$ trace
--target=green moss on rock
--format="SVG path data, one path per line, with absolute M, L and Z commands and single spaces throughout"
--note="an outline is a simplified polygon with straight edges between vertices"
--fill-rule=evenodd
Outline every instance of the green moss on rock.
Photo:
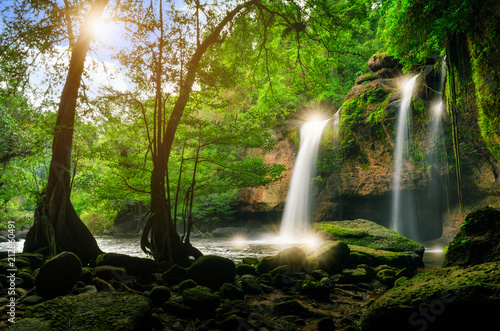
M 28 308 L 24 314 L 20 324 L 24 319 L 28 319 L 27 323 L 36 319 L 40 321 L 45 325 L 50 324 L 51 330 L 135 330 L 151 328 L 150 324 L 151 308 L 148 299 L 141 295 L 137 295 L 128 293 L 122 293 L 100 292 L 102 293 L 84 294 L 72 296 L 59 297 Z
M 393 231 L 375 223 L 367 220 L 358 219 L 350 221 L 342 221 L 322 222 L 314 223 L 313 227 L 321 234 L 332 240 L 339 240 L 349 245 L 361 246 L 370 248 L 396 252 L 413 251 L 422 257 L 425 250 L 424 246 Z
M 219 307 L 220 303 L 220 297 L 217 295 L 211 292 L 210 288 L 203 286 L 195 286 L 197 287 L 187 289 L 183 291 L 182 298 L 183 304 L 191 308 L 197 309 L 205 311 L 212 311 Z
M 381 330 L 396 331 L 415 330 L 421 328 L 431 331 L 444 330 L 457 330 L 488 329 L 496 323 L 498 311 L 500 304 L 500 263 L 492 262 L 464 268 L 456 266 L 419 274 L 410 279 L 399 282 L 397 286 L 387 292 L 372 303 L 367 310 L 361 320 L 361 327 L 363 331 Z
M 488 262 L 500 261 L 500 210 L 489 207 L 482 207 L 474 210 L 467 215 L 460 230 L 448 247 L 443 265 L 444 266 L 462 265 L 461 266 L 478 264 Z

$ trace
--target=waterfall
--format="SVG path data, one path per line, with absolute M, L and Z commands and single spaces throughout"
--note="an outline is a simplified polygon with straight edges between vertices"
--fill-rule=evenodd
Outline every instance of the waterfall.
M 448 193 L 449 180 L 447 171 L 448 165 L 445 150 L 444 134 L 442 121 L 446 115 L 445 108 L 445 104 L 443 104 L 443 87 L 446 76 L 446 62 L 443 57 L 440 77 L 436 91 L 437 95 L 430 109 L 429 142 L 429 151 L 427 157 L 429 183 L 423 199 L 423 203 L 425 207 L 425 211 L 424 215 L 420 215 L 422 219 L 421 236 L 424 239 L 441 237 L 443 225 L 442 222 L 443 214 L 445 206 L 449 204 Z
M 415 223 L 415 214 L 412 199 L 408 199 L 409 204 L 405 206 L 404 215 L 405 222 L 403 222 L 402 204 L 403 204 L 402 198 L 401 185 L 403 177 L 404 152 L 408 150 L 410 132 L 409 131 L 410 126 L 409 123 L 411 119 L 409 115 L 411 107 L 412 94 L 418 74 L 407 82 L 404 86 L 402 99 L 398 117 L 398 123 L 396 135 L 395 153 L 394 160 L 393 194 L 392 199 L 392 207 L 391 228 L 399 233 L 407 236 L 414 235 L 417 230 Z
M 316 164 L 320 142 L 323 130 L 328 121 L 335 120 L 335 115 L 329 120 L 308 122 L 303 125 L 300 132 L 300 143 L 285 204 L 280 231 L 280 240 L 286 242 L 298 242 L 306 240 L 311 233 L 310 228 L 311 198 L 312 180 L 316 171 Z
M 430 154 L 437 153 L 437 148 L 443 138 L 441 121 L 443 114 L 444 107 L 442 99 L 443 99 L 442 93 L 445 80 L 446 76 L 446 57 L 444 57 L 442 61 L 441 67 L 440 78 L 438 87 L 437 92 L 439 95 L 439 99 L 434 106 L 431 111 L 432 118 L 431 123 L 431 130 L 430 135 L 432 146 Z

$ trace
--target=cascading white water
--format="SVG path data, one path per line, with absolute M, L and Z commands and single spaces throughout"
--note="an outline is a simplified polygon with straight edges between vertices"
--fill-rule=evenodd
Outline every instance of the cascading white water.
M 446 115 L 446 106 L 443 102 L 443 88 L 446 75 L 446 62 L 443 58 L 442 63 L 440 79 L 436 90 L 437 94 L 434 102 L 430 109 L 429 142 L 429 148 L 427 156 L 428 182 L 420 201 L 424 206 L 420 215 L 421 221 L 419 222 L 420 226 L 420 238 L 436 238 L 441 236 L 443 228 L 443 214 L 447 204 L 449 208 L 448 190 L 449 186 L 448 167 L 444 137 L 443 120 Z
M 401 212 L 401 188 L 402 174 L 404 159 L 404 155 L 405 151 L 408 151 L 409 133 L 409 122 L 411 119 L 409 115 L 411 104 L 413 89 L 418 75 L 416 75 L 406 83 L 403 89 L 403 94 L 398 118 L 394 162 L 393 190 L 392 203 L 392 209 L 391 228 L 396 231 L 403 234 L 408 235 L 407 230 L 413 231 L 411 224 L 403 225 L 403 216 Z M 407 215 L 413 212 L 410 210 L 406 210 L 404 219 L 409 219 L 414 215 Z
M 437 145 L 441 142 L 442 136 L 442 132 L 441 121 L 443 114 L 444 106 L 441 100 L 436 103 L 432 109 L 431 134 L 431 141 L 433 144 L 433 149 L 437 148 Z M 440 79 L 437 92 L 442 95 L 442 93 L 445 77 L 446 79 L 446 58 L 443 58 L 441 68 Z M 441 95 L 440 100 L 443 97 Z
M 300 242 L 306 240 L 311 233 L 310 227 L 311 197 L 312 179 L 315 175 L 318 151 L 323 130 L 329 120 L 308 122 L 303 125 L 300 132 L 300 143 L 285 204 L 280 231 L 280 241 L 285 242 Z

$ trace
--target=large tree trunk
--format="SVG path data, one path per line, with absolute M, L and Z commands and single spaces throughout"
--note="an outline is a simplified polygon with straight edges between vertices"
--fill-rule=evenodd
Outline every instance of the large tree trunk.
M 93 35 L 89 21 L 101 17 L 108 0 L 95 0 L 79 36 L 73 48 L 67 77 L 62 93 L 55 127 L 51 161 L 47 186 L 43 194 L 43 198 L 35 213 L 34 224 L 28 233 L 24 247 L 24 252 L 32 252 L 46 247 L 48 256 L 52 256 L 61 251 L 71 251 L 78 255 L 84 265 L 98 256 L 101 252 L 93 236 L 77 215 L 70 201 L 70 180 L 71 156 L 76 105 L 85 60 Z
M 176 102 L 161 140 L 157 139 L 158 152 L 157 157 L 153 156 L 154 168 L 151 179 L 151 204 L 149 216 L 141 240 L 141 248 L 147 253 L 152 255 L 156 261 L 165 261 L 182 265 L 189 265 L 189 257 L 198 258 L 202 254 L 188 242 L 182 242 L 176 231 L 171 213 L 170 203 L 167 199 L 165 189 L 165 179 L 169 175 L 167 166 L 176 131 L 189 98 L 199 65 L 203 55 L 210 46 L 219 40 L 221 31 L 235 16 L 243 10 L 257 4 L 260 0 L 252 0 L 237 6 L 223 18 L 210 35 L 198 46 L 189 63 L 187 73 L 184 80 L 181 84 L 178 98 Z M 163 128 L 163 124 L 158 126 L 158 129 Z

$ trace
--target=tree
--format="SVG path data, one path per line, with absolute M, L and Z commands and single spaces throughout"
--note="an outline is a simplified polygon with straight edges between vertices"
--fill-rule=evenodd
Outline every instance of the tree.
M 229 11 L 217 22 L 218 15 L 208 16 L 207 21 L 211 23 L 203 34 L 197 29 L 197 36 L 204 36 L 203 41 L 199 40 L 192 52 L 185 72 L 178 84 L 178 94 L 169 116 L 168 121 L 164 119 L 163 99 L 159 89 L 160 84 L 161 62 L 156 62 L 156 95 L 155 120 L 156 125 L 152 141 L 153 172 L 151 178 L 151 207 L 149 217 L 141 241 L 141 246 L 144 251 L 153 255 L 156 260 L 161 261 L 165 260 L 172 263 L 185 264 L 190 255 L 195 258 L 200 255 L 189 243 L 180 241 L 174 225 L 168 189 L 168 166 L 176 133 L 191 95 L 193 84 L 195 83 L 203 56 L 212 46 L 218 43 L 224 43 L 224 39 L 230 31 L 226 27 L 237 17 L 249 16 L 251 12 L 261 19 L 260 23 L 263 27 L 263 45 L 266 45 L 266 28 L 275 24 L 282 24 L 295 31 L 296 41 L 299 48 L 301 44 L 301 36 L 305 35 L 306 39 L 315 40 L 320 43 L 326 40 L 325 24 L 332 23 L 336 27 L 345 29 L 342 18 L 349 8 L 336 12 L 329 2 L 313 1 L 300 5 L 294 2 L 286 3 L 265 2 L 257 0 L 251 0 L 235 6 L 233 10 Z M 328 14 L 326 19 L 320 20 L 321 14 Z M 198 16 L 200 6 L 196 5 L 195 9 Z M 163 36 L 163 31 L 161 27 L 159 36 Z M 158 45 L 163 45 L 162 38 Z M 220 35 L 224 29 L 224 36 Z M 157 60 L 162 58 L 158 55 Z
M 84 265 L 93 259 L 101 252 L 93 236 L 81 221 L 76 213 L 70 200 L 70 182 L 71 156 L 73 137 L 73 130 L 78 94 L 84 67 L 85 59 L 94 35 L 93 22 L 100 19 L 108 0 L 95 0 L 90 3 L 90 7 L 76 39 L 74 34 L 72 18 L 69 8 L 63 10 L 53 3 L 51 9 L 63 16 L 66 23 L 71 51 L 71 57 L 65 84 L 62 91 L 54 132 L 51 161 L 47 186 L 43 193 L 43 198 L 35 213 L 34 224 L 27 236 L 24 251 L 29 252 L 34 252 L 41 248 L 48 248 L 48 255 L 53 257 L 57 252 L 65 250 L 75 252 L 80 258 Z M 38 6 L 37 2 L 30 4 L 34 7 Z

